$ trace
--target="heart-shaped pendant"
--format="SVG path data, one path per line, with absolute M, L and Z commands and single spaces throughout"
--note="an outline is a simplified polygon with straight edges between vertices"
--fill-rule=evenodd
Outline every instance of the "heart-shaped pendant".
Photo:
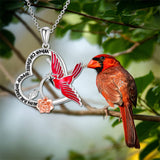
M 19 100 L 28 105 L 33 107 L 37 107 L 38 109 L 41 113 L 45 112 L 47 113 L 55 107 L 52 107 L 69 101 L 72 100 L 76 102 L 80 105 L 82 105 L 81 100 L 76 92 L 71 85 L 72 81 L 79 75 L 82 69 L 82 67 L 81 63 L 77 64 L 71 74 L 68 75 L 65 64 L 64 63 L 61 57 L 58 55 L 53 51 L 49 49 L 42 48 L 34 51 L 29 55 L 26 61 L 26 65 L 25 67 L 26 71 L 18 76 L 16 80 L 14 88 L 15 92 L 16 95 Z M 22 89 L 23 81 L 34 75 L 33 74 L 32 67 L 33 67 L 33 63 L 39 56 L 49 56 L 51 60 L 51 68 L 52 72 L 43 77 L 39 85 L 39 89 L 37 90 L 35 89 L 30 93 L 26 96 L 23 92 Z M 44 95 L 43 91 L 43 87 L 44 83 L 46 80 L 50 80 L 54 87 L 61 90 L 62 94 L 66 97 L 64 97 L 54 100 L 48 100 L 48 98 Z M 43 99 L 37 99 L 36 101 L 36 97 L 40 94 L 40 95 Z M 49 107 L 47 106 L 50 106 L 50 110 L 47 108 L 47 111 L 45 111 L 45 107 Z

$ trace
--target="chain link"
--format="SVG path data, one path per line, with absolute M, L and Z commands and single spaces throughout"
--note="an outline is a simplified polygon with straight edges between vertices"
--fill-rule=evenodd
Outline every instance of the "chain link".
M 50 30 L 50 33 L 53 33 L 59 23 L 67 8 L 70 3 L 70 0 L 67 0 L 64 6 L 63 7 L 63 8 L 58 16 L 58 17 L 54 24 Z M 33 21 L 35 26 L 36 26 L 36 27 L 39 32 L 41 28 L 36 18 L 33 10 L 31 6 L 31 4 L 29 0 L 25 0 L 29 9 L 29 13 L 32 18 Z

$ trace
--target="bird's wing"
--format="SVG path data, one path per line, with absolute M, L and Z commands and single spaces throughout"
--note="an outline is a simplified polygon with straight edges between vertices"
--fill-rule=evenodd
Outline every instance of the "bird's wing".
M 133 78 L 134 77 L 130 77 L 129 90 L 129 95 L 130 99 L 135 107 L 136 107 L 137 101 L 137 90 L 135 82 Z
M 78 95 L 74 89 L 70 86 L 69 86 L 67 82 L 63 82 L 61 87 L 61 91 L 63 95 L 72 100 L 76 102 L 80 105 L 82 105 L 80 97 Z
M 78 64 L 77 64 L 72 72 L 73 79 L 74 78 L 76 78 L 78 76 L 82 69 L 82 64 L 80 63 Z
M 116 72 L 117 73 L 116 77 L 114 81 L 115 81 L 115 83 L 119 89 L 120 93 L 121 91 L 122 96 L 128 97 L 128 98 L 132 103 L 135 107 L 136 106 L 137 98 L 137 92 L 136 85 L 134 79 L 130 74 L 130 73 L 123 68 L 121 67 L 119 67 L 117 72 L 117 69 Z
M 120 89 L 118 85 L 115 80 L 116 76 L 112 74 L 109 74 L 105 72 L 98 74 L 97 79 L 97 85 L 99 92 L 103 93 L 102 94 L 105 98 L 109 104 L 110 106 L 114 106 L 114 104 L 120 105 L 121 106 L 123 104 L 122 95 L 120 91 Z
M 64 75 L 63 66 L 62 66 L 60 61 L 59 58 L 55 53 L 51 52 L 51 67 L 53 75 L 53 76 L 56 75 L 59 77 L 57 78 L 62 78 Z

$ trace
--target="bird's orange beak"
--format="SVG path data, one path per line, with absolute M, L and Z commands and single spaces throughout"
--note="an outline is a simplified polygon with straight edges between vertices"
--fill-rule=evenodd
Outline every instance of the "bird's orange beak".
M 101 67 L 100 63 L 99 62 L 95 60 L 91 60 L 88 64 L 87 67 L 90 68 L 97 68 Z

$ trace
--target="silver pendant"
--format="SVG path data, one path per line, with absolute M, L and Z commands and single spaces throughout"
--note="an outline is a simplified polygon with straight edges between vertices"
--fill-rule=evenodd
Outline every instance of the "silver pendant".
M 30 106 L 35 107 L 41 112 L 39 113 L 48 113 L 52 110 L 53 110 L 55 105 L 57 105 L 65 103 L 71 100 L 79 104 L 80 105 L 82 105 L 80 97 L 71 85 L 73 81 L 80 73 L 82 69 L 82 65 L 81 63 L 77 64 L 71 74 L 68 74 L 67 71 L 66 67 L 62 59 L 59 55 L 57 55 L 55 51 L 49 49 L 49 45 L 48 43 L 50 34 L 50 30 L 47 26 L 41 29 L 42 42 L 43 40 L 42 48 L 36 50 L 31 53 L 28 57 L 26 61 L 25 70 L 25 72 L 19 75 L 16 80 L 14 87 L 14 90 L 16 95 L 19 100 L 25 104 Z M 39 85 L 39 89 L 34 89 L 27 95 L 25 95 L 22 89 L 23 83 L 25 80 L 33 76 L 33 72 L 32 67 L 33 67 L 33 63 L 39 56 L 48 56 L 51 60 L 50 66 L 51 68 L 51 72 L 49 71 L 47 75 L 43 77 Z M 64 97 L 57 99 L 52 100 L 45 96 L 43 90 L 43 88 L 45 81 L 49 80 L 55 88 L 59 89 Z M 40 98 L 42 99 L 37 99 L 38 96 L 42 97 Z

